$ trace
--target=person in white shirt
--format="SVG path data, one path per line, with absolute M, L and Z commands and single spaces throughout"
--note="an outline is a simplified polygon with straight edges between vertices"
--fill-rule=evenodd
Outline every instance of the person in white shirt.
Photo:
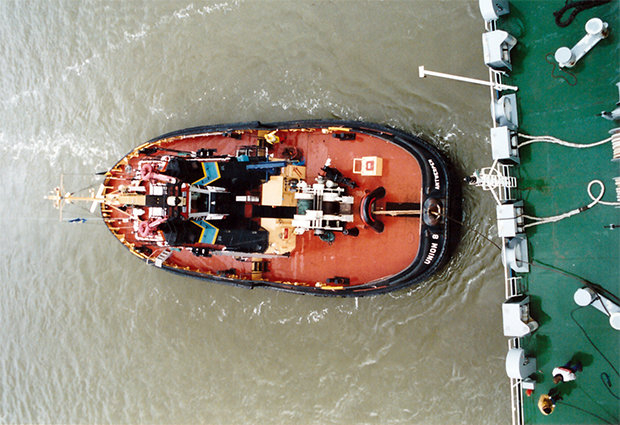
M 572 359 L 563 366 L 554 368 L 552 372 L 553 380 L 554 384 L 557 384 L 561 382 L 567 382 L 572 381 L 576 379 L 576 373 L 582 371 L 582 366 L 581 362 Z

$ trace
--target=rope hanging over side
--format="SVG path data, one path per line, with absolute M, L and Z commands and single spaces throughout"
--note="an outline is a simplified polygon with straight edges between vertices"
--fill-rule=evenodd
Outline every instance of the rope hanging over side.
M 577 15 L 584 10 L 605 4 L 610 2 L 612 0 L 586 0 L 569 2 L 569 0 L 566 0 L 565 6 L 558 10 L 552 13 L 555 17 L 555 23 L 560 27 L 566 27 L 571 24 Z M 562 20 L 562 18 L 566 12 L 570 10 L 570 9 L 574 9 L 566 19 L 567 20 Z

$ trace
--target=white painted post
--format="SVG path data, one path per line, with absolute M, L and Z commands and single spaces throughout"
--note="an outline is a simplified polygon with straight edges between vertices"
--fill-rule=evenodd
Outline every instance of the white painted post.
M 517 91 L 519 87 L 496 83 L 494 82 L 481 80 L 465 77 L 449 74 L 426 70 L 425 70 L 424 66 L 419 66 L 419 77 L 424 78 L 428 75 L 443 78 L 449 79 L 481 85 L 488 86 L 500 91 L 506 90 L 510 90 Z

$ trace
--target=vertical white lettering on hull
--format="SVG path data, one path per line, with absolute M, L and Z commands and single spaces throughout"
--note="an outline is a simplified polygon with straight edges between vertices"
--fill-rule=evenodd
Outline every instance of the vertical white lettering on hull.
M 433 175 L 434 179 L 434 188 L 439 191 L 441 187 L 440 182 L 439 173 L 437 168 L 432 159 L 428 159 L 428 162 L 432 170 Z
M 424 264 L 428 265 L 432 262 L 434 258 L 437 251 L 438 246 L 438 242 L 432 242 L 429 251 L 425 260 L 424 259 Z

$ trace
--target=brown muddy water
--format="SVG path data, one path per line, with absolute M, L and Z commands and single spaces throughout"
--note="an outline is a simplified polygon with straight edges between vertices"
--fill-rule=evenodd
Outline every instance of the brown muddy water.
M 65 186 L 76 190 L 98 182 L 91 173 L 105 170 L 136 145 L 160 134 L 185 127 L 228 122 L 331 118 L 372 121 L 424 135 L 448 154 L 461 176 L 490 163 L 488 89 L 418 75 L 418 66 L 484 79 L 488 75 L 482 59 L 481 34 L 483 27 L 476 0 L 342 1 L 58 1 L 4 1 L 0 3 L 0 177 L 2 181 L 0 211 L 0 423 L 374 424 L 494 424 L 510 422 L 508 381 L 503 370 L 507 344 L 502 332 L 500 305 L 504 299 L 503 274 L 495 248 L 475 233 L 467 232 L 452 261 L 434 278 L 412 289 L 364 299 L 321 298 L 288 294 L 263 289 L 247 290 L 181 277 L 145 265 L 123 248 L 96 217 L 82 224 L 58 222 L 58 213 L 42 197 L 59 182 L 60 172 L 66 173 Z M 493 200 L 485 194 L 464 188 L 464 217 L 467 227 L 493 235 Z M 91 216 L 76 206 L 65 209 L 65 218 Z

